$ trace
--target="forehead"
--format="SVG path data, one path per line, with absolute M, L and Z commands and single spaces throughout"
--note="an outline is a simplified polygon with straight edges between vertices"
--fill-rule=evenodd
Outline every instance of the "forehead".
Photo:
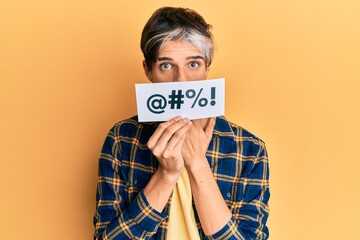
M 184 40 L 178 40 L 176 41 L 170 41 L 166 43 L 159 49 L 159 54 L 158 52 L 159 57 L 166 55 L 182 56 L 189 55 L 187 56 L 194 55 L 203 56 L 202 52 L 195 46 L 192 44 Z

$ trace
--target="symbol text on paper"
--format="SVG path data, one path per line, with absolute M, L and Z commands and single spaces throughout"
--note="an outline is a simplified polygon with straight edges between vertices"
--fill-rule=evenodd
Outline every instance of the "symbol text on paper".
M 208 105 L 209 101 L 211 106 L 216 106 L 215 96 L 216 98 L 216 88 L 211 86 L 210 100 L 202 95 L 204 88 L 201 88 L 197 91 L 193 89 L 187 89 L 183 95 L 183 90 L 171 90 L 171 94 L 168 95 L 168 101 L 164 96 L 160 94 L 154 94 L 149 97 L 147 101 L 147 107 L 152 113 L 156 114 L 160 114 L 164 113 L 166 108 L 169 103 L 171 109 L 181 109 L 182 105 L 184 104 L 186 99 L 191 100 L 191 108 L 194 108 L 195 106 L 204 107 Z
M 182 90 L 178 90 L 176 95 L 176 90 L 172 90 L 172 92 L 170 96 L 169 94 L 169 99 L 170 99 L 168 103 L 170 104 L 170 108 L 173 109 L 175 108 L 175 104 L 176 105 L 176 109 L 180 109 L 181 108 L 181 104 L 182 104 L 185 102 L 183 101 L 184 95 L 182 94 Z
M 166 101 L 165 97 L 159 94 L 154 94 L 149 97 L 147 101 L 147 107 L 152 113 L 159 114 L 164 113 L 165 109 L 167 105 L 167 101 Z

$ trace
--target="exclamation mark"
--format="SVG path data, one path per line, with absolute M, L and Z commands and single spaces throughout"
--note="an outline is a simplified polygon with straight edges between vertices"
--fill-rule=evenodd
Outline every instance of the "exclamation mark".
M 215 97 L 215 92 L 216 88 L 214 87 L 212 87 L 211 90 L 211 99 L 212 99 L 210 103 L 211 106 L 214 106 L 216 103 L 215 99 L 214 101 Z

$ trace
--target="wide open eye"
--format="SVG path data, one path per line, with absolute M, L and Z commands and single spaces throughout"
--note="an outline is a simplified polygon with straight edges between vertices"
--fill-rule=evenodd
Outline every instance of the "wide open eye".
M 189 63 L 189 67 L 193 69 L 195 69 L 199 67 L 200 65 L 200 63 L 196 61 L 192 61 Z
M 160 69 L 163 70 L 168 70 L 173 68 L 173 66 L 169 63 L 164 63 L 160 64 Z

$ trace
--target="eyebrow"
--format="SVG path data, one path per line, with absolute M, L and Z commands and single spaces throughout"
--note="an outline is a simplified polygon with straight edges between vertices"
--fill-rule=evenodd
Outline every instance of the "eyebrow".
M 159 61 L 172 61 L 173 59 L 172 58 L 164 57 L 160 57 L 156 60 Z
M 204 60 L 204 57 L 200 55 L 195 55 L 197 56 L 190 56 L 186 58 L 187 60 L 192 59 L 200 59 Z
M 204 57 L 200 55 L 196 55 L 194 56 L 190 56 L 186 58 L 186 60 L 195 59 L 200 59 L 204 60 Z M 174 59 L 167 57 L 160 57 L 156 60 L 159 61 L 171 61 Z

